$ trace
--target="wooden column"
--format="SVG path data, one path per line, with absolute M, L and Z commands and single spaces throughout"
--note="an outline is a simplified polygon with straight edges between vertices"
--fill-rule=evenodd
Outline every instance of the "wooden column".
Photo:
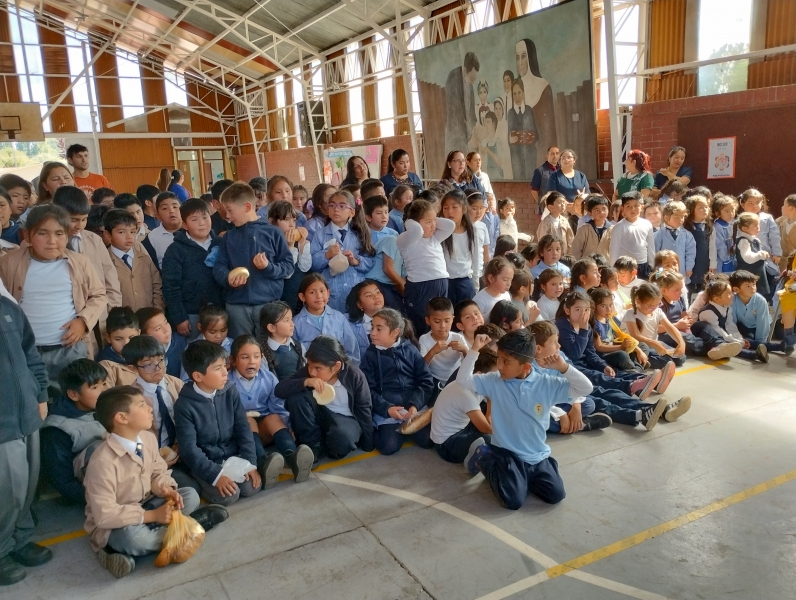
M 350 119 L 348 109 L 348 90 L 328 94 L 329 100 L 329 112 L 332 128 L 342 126 L 350 125 Z M 333 129 L 331 133 L 331 142 L 335 143 L 352 141 L 352 134 L 350 126 L 337 129 Z M 345 55 L 345 50 L 340 50 L 326 57 L 330 60 Z M 337 76 L 334 81 L 324 83 L 328 87 L 332 84 L 342 84 L 342 78 Z
M 685 61 L 687 4 L 684 0 L 658 0 L 650 4 L 650 29 L 648 49 L 648 65 L 652 68 L 681 63 Z M 652 76 L 647 82 L 646 102 L 667 100 L 697 96 L 696 75 L 692 73 L 676 72 Z
M 21 102 L 20 84 L 20 80 L 17 74 L 20 69 L 16 67 L 13 50 L 12 46 L 5 44 L 10 44 L 12 40 L 10 31 L 9 18 L 9 13 L 6 11 L 0 11 L 0 42 L 4 43 L 0 47 L 0 78 L 2 78 L 0 85 L 0 102 Z
M 378 139 L 381 135 L 380 124 L 376 121 L 379 117 L 377 98 L 377 85 L 375 76 L 372 75 L 373 71 L 373 66 L 367 57 L 368 55 L 366 47 L 374 43 L 374 37 L 370 37 L 362 41 L 360 50 L 362 59 L 363 87 L 363 105 L 365 121 L 375 121 L 364 126 L 364 139 Z
M 71 83 L 71 79 L 65 38 L 63 34 L 47 29 L 39 24 L 38 30 L 44 71 L 47 76 L 44 79 L 48 105 L 54 104 L 64 91 L 68 89 Z M 55 133 L 64 132 L 77 132 L 77 124 L 73 96 L 70 91 L 56 110 L 50 116 L 51 131 Z
M 115 52 L 114 48 L 109 48 L 97 58 L 94 66 L 95 84 L 99 106 L 100 127 L 103 132 L 125 132 L 124 125 L 118 125 L 111 128 L 106 124 L 123 119 L 122 101 L 118 77 L 118 72 Z M 92 47 L 92 56 L 96 55 L 97 49 Z
M 166 88 L 166 82 L 164 76 L 162 63 L 151 69 L 141 64 L 142 87 L 145 110 L 145 112 L 157 107 L 165 107 L 167 103 Z M 148 132 L 168 132 L 168 111 L 166 109 L 147 115 Z

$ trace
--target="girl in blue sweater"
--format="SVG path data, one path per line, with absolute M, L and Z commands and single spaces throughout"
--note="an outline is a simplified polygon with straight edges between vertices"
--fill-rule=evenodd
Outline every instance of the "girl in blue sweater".
M 367 279 L 353 287 L 346 301 L 346 307 L 350 324 L 358 343 L 361 357 L 370 345 L 370 334 L 372 326 L 372 317 L 379 311 L 385 307 L 384 297 L 376 281 Z
M 722 273 L 735 272 L 735 257 L 733 237 L 733 228 L 732 224 L 735 218 L 736 210 L 735 200 L 729 196 L 719 194 L 714 197 L 711 208 L 713 219 L 713 234 L 709 243 L 711 254 L 710 262 L 715 265 L 716 271 Z
M 421 448 L 433 448 L 430 438 L 430 422 L 412 435 L 401 434 L 400 429 L 404 422 L 419 413 L 431 413 L 428 404 L 434 385 L 433 378 L 421 354 L 414 344 L 414 332 L 410 323 L 393 309 L 384 309 L 373 315 L 371 337 L 372 343 L 364 354 L 361 367 L 370 387 L 373 406 L 373 421 L 376 428 L 374 439 L 375 445 L 382 455 L 396 454 L 406 439 L 411 437 Z

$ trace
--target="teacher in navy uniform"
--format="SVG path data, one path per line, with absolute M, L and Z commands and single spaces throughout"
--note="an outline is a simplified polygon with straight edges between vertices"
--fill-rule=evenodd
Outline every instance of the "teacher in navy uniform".
M 589 193 L 589 184 L 585 175 L 574 168 L 577 158 L 575 152 L 569 148 L 561 152 L 559 161 L 560 165 L 560 169 L 551 174 L 548 181 L 547 192 L 558 191 L 564 195 L 568 203 L 573 203 L 576 197 L 580 195 L 584 195 Z

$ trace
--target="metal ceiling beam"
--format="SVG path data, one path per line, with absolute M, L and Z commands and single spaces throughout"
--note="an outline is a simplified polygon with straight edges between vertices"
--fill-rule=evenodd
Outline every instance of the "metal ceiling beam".
M 146 59 L 155 48 L 160 46 L 186 17 L 190 12 L 198 0 L 193 0 L 192 6 L 183 8 L 183 10 L 169 26 L 163 34 L 155 40 L 155 42 L 148 46 L 146 50 L 142 53 L 142 57 Z

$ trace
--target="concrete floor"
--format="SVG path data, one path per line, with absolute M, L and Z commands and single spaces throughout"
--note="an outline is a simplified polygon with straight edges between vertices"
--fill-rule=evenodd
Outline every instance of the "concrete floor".
M 156 570 L 150 558 L 139 561 L 135 573 L 117 581 L 100 567 L 85 537 L 57 540 L 82 528 L 82 511 L 50 500 L 38 504 L 38 540 L 53 540 L 54 560 L 46 566 L 29 570 L 25 582 L 0 590 L 0 600 L 73 598 L 233 600 L 298 598 L 331 600 L 388 599 L 588 599 L 780 599 L 796 597 L 796 516 L 793 512 L 796 470 L 796 361 L 773 355 L 769 365 L 755 365 L 735 359 L 717 366 L 689 360 L 674 380 L 666 396 L 692 395 L 695 404 L 678 423 L 661 422 L 652 433 L 619 425 L 605 431 L 551 439 L 553 454 L 559 462 L 568 495 L 564 502 L 553 508 L 531 498 L 519 512 L 501 509 L 481 475 L 472 478 L 460 467 L 445 463 L 433 452 L 410 447 L 391 457 L 367 456 L 322 468 L 304 485 L 282 482 L 274 489 L 231 507 L 231 519 L 210 533 L 196 556 L 187 563 Z M 555 566 L 583 556 L 569 571 Z M 685 515 L 689 516 L 657 530 L 649 530 Z

